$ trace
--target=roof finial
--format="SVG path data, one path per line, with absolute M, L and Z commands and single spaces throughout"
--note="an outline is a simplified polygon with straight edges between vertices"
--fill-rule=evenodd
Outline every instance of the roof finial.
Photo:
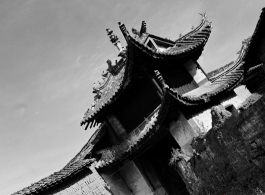
M 142 36 L 142 34 L 147 32 L 146 23 L 145 21 L 142 21 L 141 30 L 140 28 L 140 33 Z
M 206 12 L 202 12 L 204 13 L 198 13 L 202 16 L 202 20 L 206 20 L 207 19 Z
M 107 32 L 108 37 L 109 35 L 110 41 L 114 44 L 117 40 L 118 42 L 118 37 L 112 33 L 114 32 L 108 28 L 106 30 Z
M 126 28 L 124 24 L 122 22 L 118 22 L 119 27 L 123 35 L 127 42 L 128 42 L 129 33 Z
M 120 53 L 119 52 L 119 56 L 121 53 L 124 53 L 124 49 L 125 50 L 123 46 L 121 44 L 118 37 L 115 35 L 114 35 L 112 30 L 108 29 L 106 29 L 107 33 L 108 37 L 109 36 L 111 43 L 115 46 L 116 46 Z

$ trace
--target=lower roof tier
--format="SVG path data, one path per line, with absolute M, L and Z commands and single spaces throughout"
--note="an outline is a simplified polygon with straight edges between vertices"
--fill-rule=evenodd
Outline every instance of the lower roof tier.
M 128 134 L 127 138 L 122 141 L 121 143 L 102 150 L 96 152 L 96 153 L 101 155 L 101 157 L 96 167 L 99 168 L 115 163 L 124 159 L 129 155 L 131 155 L 137 151 L 144 143 L 147 137 L 150 142 L 150 138 L 156 133 L 160 130 L 160 126 L 164 119 L 168 111 L 169 106 L 170 96 L 168 92 L 165 92 L 162 102 L 143 122 L 130 133 Z

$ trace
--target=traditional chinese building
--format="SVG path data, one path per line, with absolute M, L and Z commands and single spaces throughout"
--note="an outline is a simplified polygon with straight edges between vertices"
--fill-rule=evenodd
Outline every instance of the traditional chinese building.
M 227 138 L 215 132 L 223 132 L 222 128 L 229 123 L 232 132 L 237 132 L 241 127 L 238 121 L 243 115 L 247 118 L 247 112 L 250 116 L 250 111 L 244 111 L 244 106 L 254 94 L 264 95 L 265 31 L 265 18 L 263 9 L 255 30 L 252 36 L 244 41 L 235 61 L 210 73 L 206 74 L 201 65 L 197 61 L 201 54 L 212 30 L 211 24 L 203 13 L 201 23 L 190 32 L 174 41 L 151 34 L 147 31 L 146 23 L 142 22 L 140 30 L 133 29 L 131 35 L 122 22 L 118 24 L 127 44 L 126 48 L 122 46 L 118 38 L 111 30 L 107 29 L 107 35 L 120 52 L 115 62 L 107 61 L 108 68 L 106 72 L 102 74 L 103 82 L 93 88 L 94 100 L 90 108 L 86 112 L 81 124 L 87 129 L 99 124 L 98 128 L 83 148 L 63 169 L 15 193 L 16 194 L 113 194 L 117 195 L 132 194 L 175 194 L 179 195 L 190 194 L 204 194 L 226 182 L 220 176 L 219 183 L 204 183 L 209 178 L 214 180 L 225 172 L 221 169 L 217 172 L 210 168 L 216 166 L 216 162 L 228 162 L 228 167 L 238 167 L 237 161 L 233 164 L 228 155 L 221 153 L 229 150 L 238 151 L 244 146 L 251 148 L 253 141 L 262 148 L 263 134 L 259 132 L 265 125 L 264 119 L 256 120 L 255 125 L 260 125 L 255 131 L 252 142 L 241 138 L 243 134 L 232 135 Z M 244 154 L 245 158 L 261 170 L 265 170 L 263 165 L 264 159 L 259 156 L 255 161 L 250 149 L 249 157 Z M 228 143 L 231 137 L 242 144 L 232 148 Z M 252 101 L 248 106 L 261 105 L 261 96 Z M 264 112 L 260 111 L 253 116 L 259 116 Z M 243 126 L 246 131 L 252 127 Z M 222 156 L 223 159 L 216 160 L 217 156 Z M 204 172 L 198 167 L 203 165 Z M 234 168 L 232 173 L 239 174 Z M 215 149 L 222 147 L 223 151 Z M 240 155 L 235 153 L 240 161 Z M 263 190 L 257 185 L 258 190 Z

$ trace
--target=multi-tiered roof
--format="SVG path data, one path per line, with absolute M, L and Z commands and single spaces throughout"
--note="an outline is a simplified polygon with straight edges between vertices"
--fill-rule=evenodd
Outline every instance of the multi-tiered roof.
M 195 28 L 190 32 L 175 41 L 161 38 L 151 34 L 147 33 L 145 21 L 142 23 L 141 31 L 133 30 L 134 38 L 130 35 L 123 24 L 119 23 L 120 28 L 126 40 L 127 44 L 126 49 L 120 46 L 118 41 L 111 31 L 107 31 L 112 41 L 120 49 L 120 59 L 113 65 L 109 60 L 107 73 L 103 74 L 104 82 L 99 86 L 94 88 L 95 98 L 92 105 L 85 114 L 81 124 L 86 126 L 102 123 L 79 153 L 61 170 L 13 194 L 21 195 L 24 194 L 37 194 L 42 193 L 66 181 L 82 171 L 88 169 L 89 165 L 96 160 L 90 156 L 95 146 L 102 137 L 106 133 L 107 125 L 103 122 L 102 117 L 107 110 L 123 95 L 130 86 L 133 79 L 132 75 L 141 68 L 154 70 L 162 89 L 162 101 L 152 113 L 120 143 L 105 149 L 98 151 L 102 156 L 97 162 L 97 168 L 104 167 L 119 161 L 137 152 L 150 143 L 150 137 L 159 136 L 163 129 L 159 127 L 167 115 L 169 108 L 176 105 L 189 106 L 193 106 L 205 104 L 213 100 L 223 94 L 233 89 L 242 82 L 247 76 L 260 69 L 261 62 L 258 50 L 260 45 L 260 40 L 264 37 L 265 25 L 265 9 L 263 9 L 253 35 L 243 45 L 237 60 L 222 71 L 217 71 L 219 74 L 212 74 L 208 82 L 198 88 L 184 94 L 180 94 L 174 89 L 169 87 L 157 69 L 164 64 L 160 62 L 169 60 L 184 61 L 190 59 L 197 60 L 201 54 L 211 32 L 211 25 L 203 13 L 202 17 L 202 21 L 199 26 Z
M 126 29 L 124 24 L 118 23 L 127 43 L 127 49 L 121 59 L 113 66 L 108 62 L 109 66 L 117 71 L 109 72 L 104 75 L 105 81 L 102 85 L 93 89 L 96 93 L 95 100 L 85 114 L 81 124 L 82 125 L 86 124 L 87 126 L 91 123 L 94 124 L 98 122 L 100 117 L 109 106 L 114 103 L 125 90 L 130 82 L 133 69 L 134 66 L 139 66 L 143 69 L 156 69 L 158 62 L 166 61 L 167 60 L 184 61 L 192 58 L 193 59 L 197 60 L 201 54 L 211 32 L 211 24 L 206 17 L 203 13 L 201 23 L 190 32 L 175 41 L 158 37 L 154 35 L 147 33 L 146 27 L 146 23 L 142 21 L 142 26 L 140 31 L 133 29 L 134 37 L 132 37 Z

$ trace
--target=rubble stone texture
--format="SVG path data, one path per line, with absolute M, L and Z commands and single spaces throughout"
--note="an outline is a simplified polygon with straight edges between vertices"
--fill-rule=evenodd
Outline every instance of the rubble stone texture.
M 194 150 L 194 156 L 188 161 L 182 160 L 177 163 L 177 165 L 190 193 L 195 195 L 216 194 L 229 194 L 233 195 L 238 194 L 242 195 L 259 194 L 265 194 L 265 135 L 264 131 L 265 127 L 265 98 L 254 93 L 246 102 L 243 106 L 244 108 L 238 116 L 231 116 L 224 110 L 222 110 L 218 107 L 213 107 L 212 111 L 214 127 L 205 135 L 197 138 L 193 141 L 192 146 Z

